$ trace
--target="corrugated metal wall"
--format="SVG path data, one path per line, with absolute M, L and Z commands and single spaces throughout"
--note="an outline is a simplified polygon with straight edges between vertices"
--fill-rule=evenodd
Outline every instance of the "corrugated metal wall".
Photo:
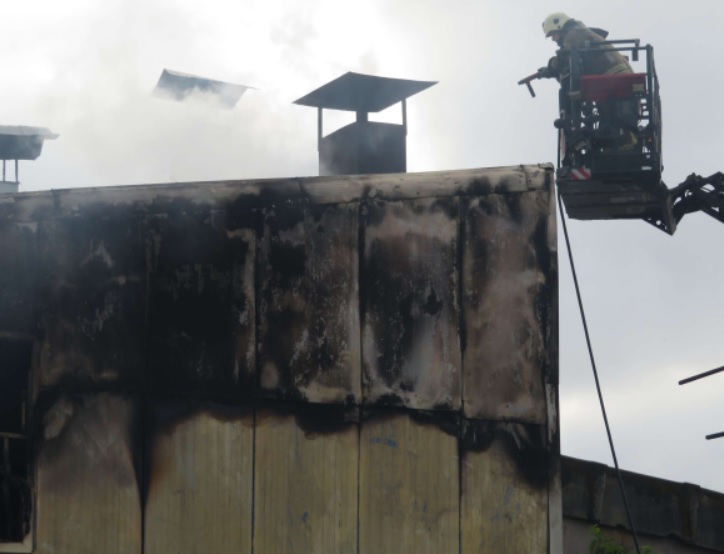
M 28 433 L 33 446 L 35 551 L 40 552 L 179 552 L 542 553 L 562 551 L 557 412 L 557 284 L 552 169 L 549 165 L 450 172 L 60 191 L 0 197 L 0 332 L 35 341 L 33 411 Z

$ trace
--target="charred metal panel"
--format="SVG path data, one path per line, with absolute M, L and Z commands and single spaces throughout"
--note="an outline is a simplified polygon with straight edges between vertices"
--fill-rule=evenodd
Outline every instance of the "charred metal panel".
M 55 205 L 53 196 L 47 193 L 39 192 L 34 193 L 12 194 L 4 194 L 0 196 L 0 220 L 17 223 L 37 221 L 53 216 Z
M 554 320 L 553 290 L 556 284 L 551 272 L 550 226 L 556 224 L 549 211 L 550 191 L 542 191 L 522 194 L 499 195 L 493 194 L 470 199 L 465 209 L 465 239 L 463 265 L 465 348 L 463 357 L 464 377 L 464 406 L 466 416 L 473 418 L 516 421 L 545 424 L 547 418 L 545 382 L 555 370 L 549 351 L 551 330 Z
M 131 554 L 141 552 L 141 499 L 138 484 L 139 480 L 138 439 L 140 428 L 138 424 L 138 402 L 132 397 L 104 394 L 93 394 L 81 396 L 61 396 L 46 405 L 47 409 L 42 414 L 42 424 L 37 469 L 38 475 L 36 553 L 57 553 L 96 554 L 100 552 Z
M 255 443 L 254 551 L 272 554 L 326 552 L 333 553 L 356 552 L 358 540 L 358 485 L 359 439 L 356 410 L 344 410 L 336 407 L 313 405 L 303 405 L 278 411 L 267 405 L 257 410 Z
M 6 197 L 0 197 L 0 215 L 6 213 L 15 217 L 35 219 L 52 216 L 66 216 L 84 214 L 103 203 L 108 210 L 129 210 L 143 215 L 173 212 L 226 210 L 230 214 L 236 214 L 238 218 L 229 217 L 229 221 L 236 223 L 246 218 L 250 210 L 276 205 L 292 204 L 301 200 L 299 179 L 267 179 L 261 180 L 203 182 L 191 183 L 167 183 L 142 186 L 111 186 L 100 189 L 65 189 L 42 193 L 27 193 Z
M 455 552 L 487 544 L 490 551 L 555 552 L 558 447 L 555 309 L 555 226 L 550 165 L 452 172 L 194 184 L 63 191 L 0 198 L 0 252 L 18 258 L 17 271 L 0 256 L 12 294 L 0 292 L 0 315 L 14 331 L 37 328 L 41 355 L 31 370 L 40 395 L 32 413 L 42 426 L 38 441 L 37 544 L 42 552 L 79 552 L 191 550 L 281 552 L 298 551 Z
M 40 377 L 40 383 L 45 386 L 66 382 L 136 385 L 141 381 L 145 350 L 145 313 L 146 285 L 144 240 L 139 220 L 128 210 L 110 210 L 101 203 L 81 215 L 41 221 L 41 226 L 48 240 L 46 265 L 50 275 L 49 297 L 41 318 L 44 335 Z
M 359 550 L 360 554 L 439 553 L 455 553 L 459 551 L 460 524 L 459 501 L 460 503 L 458 444 L 457 437 L 437 426 L 415 420 L 409 414 L 384 412 L 376 410 L 363 422 L 360 434 L 360 470 L 359 481 L 360 507 Z
M 364 397 L 366 403 L 387 403 L 422 409 L 457 409 L 461 406 L 460 387 L 461 360 L 459 334 L 459 274 L 458 270 L 459 202 L 455 197 L 401 202 L 372 202 L 364 206 L 364 267 L 362 273 L 362 287 L 364 335 Z
M 47 287 L 50 276 L 43 262 L 45 258 L 42 255 L 47 238 L 39 237 L 37 222 L 16 222 L 0 219 L 0 293 L 0 331 L 27 334 L 35 334 L 38 314 L 44 307 L 43 298 L 40 293 L 42 289 Z
M 440 171 L 408 174 L 400 173 L 381 176 L 377 175 L 351 175 L 300 180 L 300 187 L 304 196 L 312 203 L 324 204 L 350 202 L 358 200 L 392 200 L 463 196 L 478 196 L 492 194 L 505 194 L 549 190 L 553 166 L 548 163 L 537 166 L 502 167 L 470 170 Z M 556 207 L 551 203 L 551 210 Z
M 254 370 L 254 265 L 255 247 L 253 217 L 250 213 L 246 227 L 228 226 L 225 211 L 169 211 L 148 219 L 149 260 L 150 264 L 149 337 L 148 361 L 155 389 L 193 394 L 213 391 L 220 396 L 242 394 L 250 397 L 253 393 L 252 381 Z
M 259 250 L 259 361 L 262 396 L 280 398 L 297 398 L 323 403 L 358 402 L 360 397 L 360 365 L 358 287 L 358 203 L 331 206 L 279 207 L 266 212 Z
M 148 476 L 149 483 L 145 501 L 144 520 L 144 550 L 145 554 L 181 552 L 251 552 L 252 524 L 252 504 L 254 416 L 252 410 L 212 403 L 195 403 L 191 401 L 160 401 L 153 402 L 147 427 Z
M 546 442 L 544 426 L 485 422 L 465 422 L 461 466 L 462 475 L 461 514 L 462 553 L 493 552 L 523 552 L 531 554 L 545 554 L 549 551 L 548 542 L 548 474 L 547 469 L 549 452 Z

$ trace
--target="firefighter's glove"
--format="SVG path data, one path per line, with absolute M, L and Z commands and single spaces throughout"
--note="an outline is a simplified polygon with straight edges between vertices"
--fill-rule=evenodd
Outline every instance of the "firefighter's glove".
M 547 78 L 551 78 L 555 77 L 555 75 L 551 68 L 547 67 L 543 67 L 539 69 L 538 68 L 537 76 L 541 79 Z
M 538 72 L 539 78 L 558 78 L 559 70 L 559 64 L 557 56 L 554 56 L 549 59 L 548 65 L 546 67 L 540 68 Z

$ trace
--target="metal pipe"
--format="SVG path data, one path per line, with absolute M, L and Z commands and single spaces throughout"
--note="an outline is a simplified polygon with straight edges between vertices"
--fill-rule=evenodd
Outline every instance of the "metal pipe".
M 318 109 L 318 151 L 322 150 L 321 149 L 321 144 L 323 129 L 323 120 L 322 109 L 320 106 Z
M 724 366 L 717 368 L 679 381 L 679 385 L 687 384 L 688 383 L 708 376 L 724 371 Z
M 402 103 L 402 117 L 403 123 L 404 135 L 407 136 L 407 114 L 406 103 L 406 99 L 403 99 L 401 105 Z M 530 89 L 530 83 L 528 86 L 529 86 Z

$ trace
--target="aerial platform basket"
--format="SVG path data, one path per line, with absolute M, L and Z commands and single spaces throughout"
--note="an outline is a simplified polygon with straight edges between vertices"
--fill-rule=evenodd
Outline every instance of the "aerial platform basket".
M 662 183 L 641 183 L 621 181 L 579 180 L 560 180 L 556 181 L 569 218 L 585 220 L 642 219 L 671 234 L 675 231 L 675 223 L 672 213 L 672 201 L 667 188 Z
M 559 132 L 559 156 L 557 176 L 559 191 L 569 217 L 586 220 L 607 219 L 642 219 L 669 233 L 674 233 L 675 220 L 672 214 L 672 201 L 668 190 L 661 180 L 663 166 L 661 152 L 661 106 L 658 81 L 653 60 L 653 49 L 649 46 L 641 46 L 638 40 L 606 41 L 566 53 L 564 57 L 570 64 L 565 77 L 561 79 L 560 118 L 555 122 Z M 613 51 L 627 54 L 631 61 L 638 62 L 640 53 L 644 55 L 645 71 L 608 74 L 585 74 L 590 61 Z

